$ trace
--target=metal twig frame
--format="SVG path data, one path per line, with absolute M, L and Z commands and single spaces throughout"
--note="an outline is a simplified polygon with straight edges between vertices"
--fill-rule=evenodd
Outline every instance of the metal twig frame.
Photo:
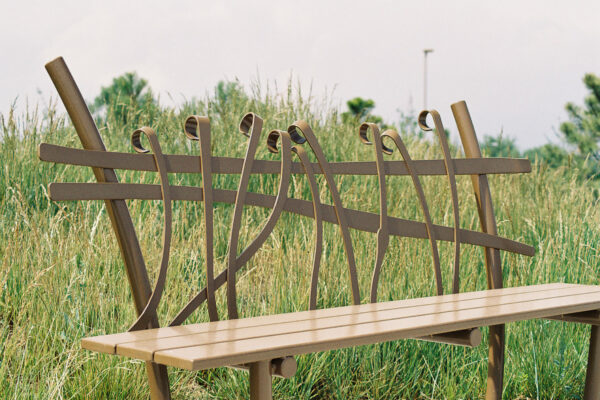
M 273 230 L 284 210 L 315 219 L 316 232 L 310 293 L 310 309 L 316 308 L 317 285 L 323 244 L 323 221 L 339 225 L 346 253 L 353 304 L 360 304 L 361 298 L 350 228 L 377 233 L 377 250 L 372 276 L 370 302 L 376 302 L 379 277 L 390 235 L 428 239 L 431 246 L 437 294 L 444 294 L 437 242 L 441 240 L 455 242 L 454 273 L 452 281 L 453 292 L 458 293 L 459 277 L 460 245 L 465 243 L 532 256 L 535 250 L 530 246 L 489 233 L 462 229 L 459 224 L 458 199 L 455 174 L 484 175 L 464 159 L 452 159 L 439 114 L 434 110 L 422 113 L 419 119 L 422 129 L 431 130 L 425 123 L 426 114 L 432 114 L 444 157 L 443 166 L 449 183 L 455 222 L 455 227 L 434 225 L 419 176 L 431 174 L 418 171 L 417 162 L 411 158 L 407 148 L 397 132 L 389 129 L 381 134 L 375 124 L 363 124 L 359 129 L 359 139 L 366 144 L 374 144 L 375 161 L 349 164 L 328 162 L 314 132 L 305 121 L 296 121 L 285 130 L 273 130 L 265 137 L 268 150 L 280 154 L 280 161 L 260 162 L 254 157 L 260 144 L 263 122 L 256 114 L 248 113 L 241 119 L 240 132 L 248 138 L 246 157 L 238 160 L 240 179 L 236 192 L 212 187 L 212 176 L 221 160 L 210 153 L 210 123 L 207 117 L 191 116 L 184 123 L 184 135 L 200 144 L 199 155 L 190 158 L 162 153 L 157 136 L 151 128 L 143 127 L 133 132 L 132 143 L 137 154 L 107 153 L 103 161 L 89 155 L 95 152 L 45 144 L 40 145 L 39 153 L 41 160 L 101 168 L 122 168 L 120 159 L 128 161 L 125 169 L 158 171 L 161 185 L 121 183 L 51 183 L 49 190 L 51 200 L 96 200 L 155 199 L 164 201 L 164 223 L 163 254 L 155 287 L 143 310 L 130 330 L 139 330 L 147 326 L 150 316 L 155 315 L 164 287 L 168 265 L 171 230 L 171 203 L 178 200 L 203 201 L 205 231 L 206 285 L 179 313 L 169 325 L 179 325 L 206 301 L 211 321 L 219 320 L 214 292 L 226 283 L 228 319 L 238 318 L 235 275 L 261 247 Z M 363 171 L 371 171 L 378 176 L 380 207 L 379 214 L 345 208 L 334 178 L 335 173 L 351 173 L 354 166 Z M 406 174 L 411 176 L 425 219 L 425 223 L 388 216 L 386 177 Z M 234 207 L 230 233 L 226 270 L 214 278 L 213 233 L 213 202 L 233 203 Z M 272 208 L 271 213 L 261 231 L 241 253 L 237 253 L 244 205 Z M 279 174 L 279 187 L 275 196 L 248 192 L 248 184 L 251 174 L 274 173 Z M 529 163 L 519 159 L 488 159 L 494 166 L 485 168 L 490 173 L 517 173 L 530 171 Z M 312 201 L 290 198 L 288 192 L 291 174 L 306 174 L 310 186 Z M 202 174 L 202 187 L 193 187 L 169 185 L 168 172 L 194 172 Z M 391 167 L 395 161 L 385 161 L 384 157 L 393 151 L 383 143 L 387 138 L 393 143 L 402 156 L 405 171 Z M 333 206 L 321 203 L 316 175 L 323 175 L 333 201 Z M 141 135 L 148 137 L 152 154 L 141 145 Z M 310 163 L 307 150 L 312 152 L 318 163 Z M 463 171 L 456 171 L 456 162 L 463 163 Z M 279 163 L 278 171 L 272 171 L 272 163 Z M 428 168 L 438 160 L 425 161 Z M 291 161 L 294 153 L 300 162 Z M 149 155 L 154 163 L 147 163 Z M 369 131 L 374 139 L 368 140 Z

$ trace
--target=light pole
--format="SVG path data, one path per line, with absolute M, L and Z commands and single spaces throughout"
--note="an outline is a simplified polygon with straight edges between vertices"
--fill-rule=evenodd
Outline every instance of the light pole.
M 426 110 L 427 108 L 427 55 L 432 52 L 433 52 L 433 49 L 429 48 L 430 49 L 425 49 L 423 50 L 424 54 L 424 86 L 423 109 Z

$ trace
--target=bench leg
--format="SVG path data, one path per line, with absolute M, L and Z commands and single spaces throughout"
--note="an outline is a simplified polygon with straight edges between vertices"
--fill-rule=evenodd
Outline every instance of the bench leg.
M 150 388 L 150 396 L 151 400 L 171 400 L 169 382 L 167 370 L 165 365 L 162 365 L 151 362 L 147 362 L 146 367 Z
M 591 328 L 589 351 L 587 370 L 584 397 L 585 400 L 600 400 L 600 326 L 593 325 Z
M 489 344 L 488 367 L 487 389 L 486 396 L 486 400 L 500 400 L 502 397 L 503 383 L 504 361 L 505 333 L 505 325 L 497 325 L 489 327 Z
M 272 387 L 271 364 L 271 360 L 261 361 L 250 364 L 250 400 L 272 400 Z

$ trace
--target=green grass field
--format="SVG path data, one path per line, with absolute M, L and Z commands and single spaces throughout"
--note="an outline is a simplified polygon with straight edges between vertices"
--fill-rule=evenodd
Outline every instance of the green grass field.
M 42 142 L 81 147 L 69 120 L 50 106 L 2 116 L 0 130 L 0 399 L 143 399 L 149 395 L 143 363 L 80 350 L 81 337 L 125 331 L 136 318 L 122 261 L 102 202 L 50 202 L 47 193 L 48 182 L 94 182 L 90 169 L 43 163 L 37 159 L 36 146 Z M 532 174 L 490 177 L 500 234 L 535 246 L 535 258 L 502 254 L 505 286 L 556 282 L 598 284 L 600 213 L 591 183 L 579 181 L 569 167 L 551 170 L 535 165 Z M 300 356 L 298 373 L 293 379 L 273 381 L 276 399 L 471 399 L 484 397 L 487 365 L 486 339 L 481 346 L 471 349 L 417 341 L 401 341 Z M 360 144 L 356 126 L 337 123 L 339 117 L 328 101 L 290 92 L 287 97 L 256 91 L 248 98 L 236 97 L 224 103 L 209 99 L 173 109 L 131 111 L 131 115 L 156 129 L 165 153 L 197 154 L 198 149 L 182 134 L 182 123 L 189 114 L 209 115 L 212 123 L 213 155 L 243 157 L 247 140 L 236 129 L 245 111 L 254 111 L 265 119 L 265 130 L 284 128 L 299 117 L 310 121 L 329 160 L 372 160 L 372 148 Z M 508 325 L 504 398 L 572 399 L 582 397 L 589 336 L 589 326 L 537 320 Z M 313 220 L 284 213 L 269 240 L 238 276 L 239 311 L 244 317 L 307 309 L 313 244 Z M 158 311 L 164 324 L 204 283 L 202 204 L 175 202 L 173 248 L 166 292 Z M 408 298 L 435 294 L 428 241 L 393 238 L 383 267 L 379 295 L 380 300 Z M 169 369 L 174 399 L 235 399 L 248 397 L 247 373 L 224 368 L 196 373 Z M 345 256 L 337 226 L 326 224 L 324 253 L 319 286 L 319 307 L 350 304 Z M 162 216 L 159 202 L 130 201 L 130 209 L 153 280 L 160 259 Z M 345 177 L 337 179 L 346 207 L 378 212 L 377 177 Z M 413 187 L 408 177 L 388 177 L 390 215 L 423 220 Z M 453 226 L 450 199 L 445 177 L 423 178 L 434 222 Z M 462 256 L 461 291 L 484 290 L 486 281 L 482 249 L 464 245 Z M 352 231 L 363 301 L 367 301 L 375 249 L 375 235 Z M 215 217 L 217 270 L 225 268 L 232 205 L 217 204 Z M 128 140 L 135 125 L 118 123 L 109 115 L 101 131 L 109 150 L 131 151 Z M 459 177 L 463 228 L 479 229 L 469 177 Z M 241 236 L 243 246 L 255 236 L 268 216 L 268 210 L 246 208 Z M 422 140 L 404 134 L 413 158 L 442 158 L 433 136 Z M 278 183 L 277 176 L 252 176 L 251 191 L 274 193 Z M 445 290 L 449 291 L 453 246 L 440 243 Z M 290 191 L 294 197 L 311 199 L 305 178 L 295 175 Z M 153 173 L 119 173 L 121 180 L 158 182 Z M 215 187 L 235 189 L 238 177 L 216 176 Z M 198 177 L 175 175 L 170 183 L 199 184 Z M 190 322 L 208 320 L 205 307 L 190 317 Z M 225 290 L 217 293 L 222 318 L 225 310 Z M 277 159 L 261 146 L 257 157 Z M 323 198 L 327 198 L 325 185 L 321 184 Z

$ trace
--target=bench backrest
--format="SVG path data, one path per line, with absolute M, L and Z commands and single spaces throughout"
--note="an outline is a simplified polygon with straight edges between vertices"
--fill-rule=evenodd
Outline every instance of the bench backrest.
M 93 144 L 80 133 L 85 149 L 68 148 L 44 143 L 39 146 L 39 158 L 44 161 L 92 167 L 99 183 L 53 183 L 48 187 L 51 200 L 105 200 L 127 269 L 139 315 L 131 330 L 138 330 L 157 325 L 156 310 L 163 293 L 169 261 L 172 226 L 172 202 L 182 200 L 203 203 L 205 267 L 207 285 L 178 314 L 169 325 L 179 325 L 194 311 L 206 301 L 210 320 L 219 319 L 214 292 L 227 283 L 228 318 L 238 318 L 235 275 L 261 247 L 270 234 L 284 211 L 312 218 L 316 224 L 309 306 L 314 309 L 317 303 L 317 288 L 323 243 L 323 221 L 339 225 L 346 254 L 353 302 L 359 305 L 361 297 L 358 283 L 356 262 L 349 228 L 377 233 L 377 247 L 370 288 L 370 301 L 376 302 L 380 271 L 391 235 L 425 239 L 430 242 L 437 293 L 443 294 L 442 276 L 437 242 L 441 241 L 454 242 L 454 257 L 452 291 L 458 293 L 461 244 L 482 246 L 485 250 L 488 288 L 502 288 L 502 273 L 499 249 L 532 257 L 534 250 L 531 246 L 498 236 L 487 175 L 531 172 L 529 160 L 506 158 L 482 158 L 469 113 L 464 101 L 451 105 L 467 158 L 453 160 L 439 113 L 433 110 L 419 114 L 419 126 L 425 131 L 434 130 L 443 155 L 442 160 L 413 160 L 399 134 L 391 129 L 381 133 L 375 124 L 365 123 L 360 126 L 357 138 L 366 144 L 373 145 L 375 162 L 329 162 L 310 126 L 305 121 L 296 121 L 284 130 L 273 130 L 266 135 L 266 145 L 271 152 L 279 154 L 279 161 L 254 159 L 258 147 L 264 144 L 263 120 L 251 112 L 242 117 L 239 129 L 248 139 L 245 158 L 214 157 L 211 153 L 211 132 L 208 117 L 192 116 L 184 122 L 184 134 L 198 144 L 198 155 L 172 155 L 163 153 L 156 133 L 147 126 L 133 132 L 131 140 L 135 153 L 106 152 L 91 118 L 76 119 L 86 105 L 74 99 L 76 94 L 63 91 L 61 96 L 79 133 L 92 130 L 98 135 Z M 162 200 L 164 204 L 164 223 L 162 255 L 158 276 L 154 289 L 150 289 L 143 257 L 124 199 Z M 377 175 L 379 191 L 379 214 L 345 208 L 334 175 Z M 397 218 L 388 215 L 386 176 L 410 175 L 425 222 Z M 453 228 L 432 223 L 428 203 L 419 177 L 428 175 L 444 175 L 447 179 L 450 191 L 454 221 Z M 213 246 L 213 205 L 216 201 L 234 204 L 227 259 L 227 269 L 215 277 Z M 460 228 L 456 175 L 471 175 L 482 231 L 474 231 Z M 237 252 L 243 207 L 248 205 L 268 208 L 272 210 L 261 231 L 241 253 Z M 279 174 L 279 186 L 275 196 L 247 191 L 251 174 Z M 160 185 L 136 183 L 118 183 L 114 169 L 158 172 Z M 311 201 L 289 197 L 288 191 L 292 174 L 305 174 L 311 190 Z M 168 177 L 172 173 L 202 174 L 202 187 L 170 185 Z M 213 187 L 212 174 L 240 174 L 237 191 Z M 321 201 L 317 175 L 322 175 L 332 199 L 332 206 Z M 385 160 L 395 149 L 401 154 L 401 160 Z M 435 125 L 430 128 L 425 120 L 430 114 Z M 317 162 L 310 162 L 309 153 L 315 158 Z M 148 150 L 141 143 L 148 141 Z

